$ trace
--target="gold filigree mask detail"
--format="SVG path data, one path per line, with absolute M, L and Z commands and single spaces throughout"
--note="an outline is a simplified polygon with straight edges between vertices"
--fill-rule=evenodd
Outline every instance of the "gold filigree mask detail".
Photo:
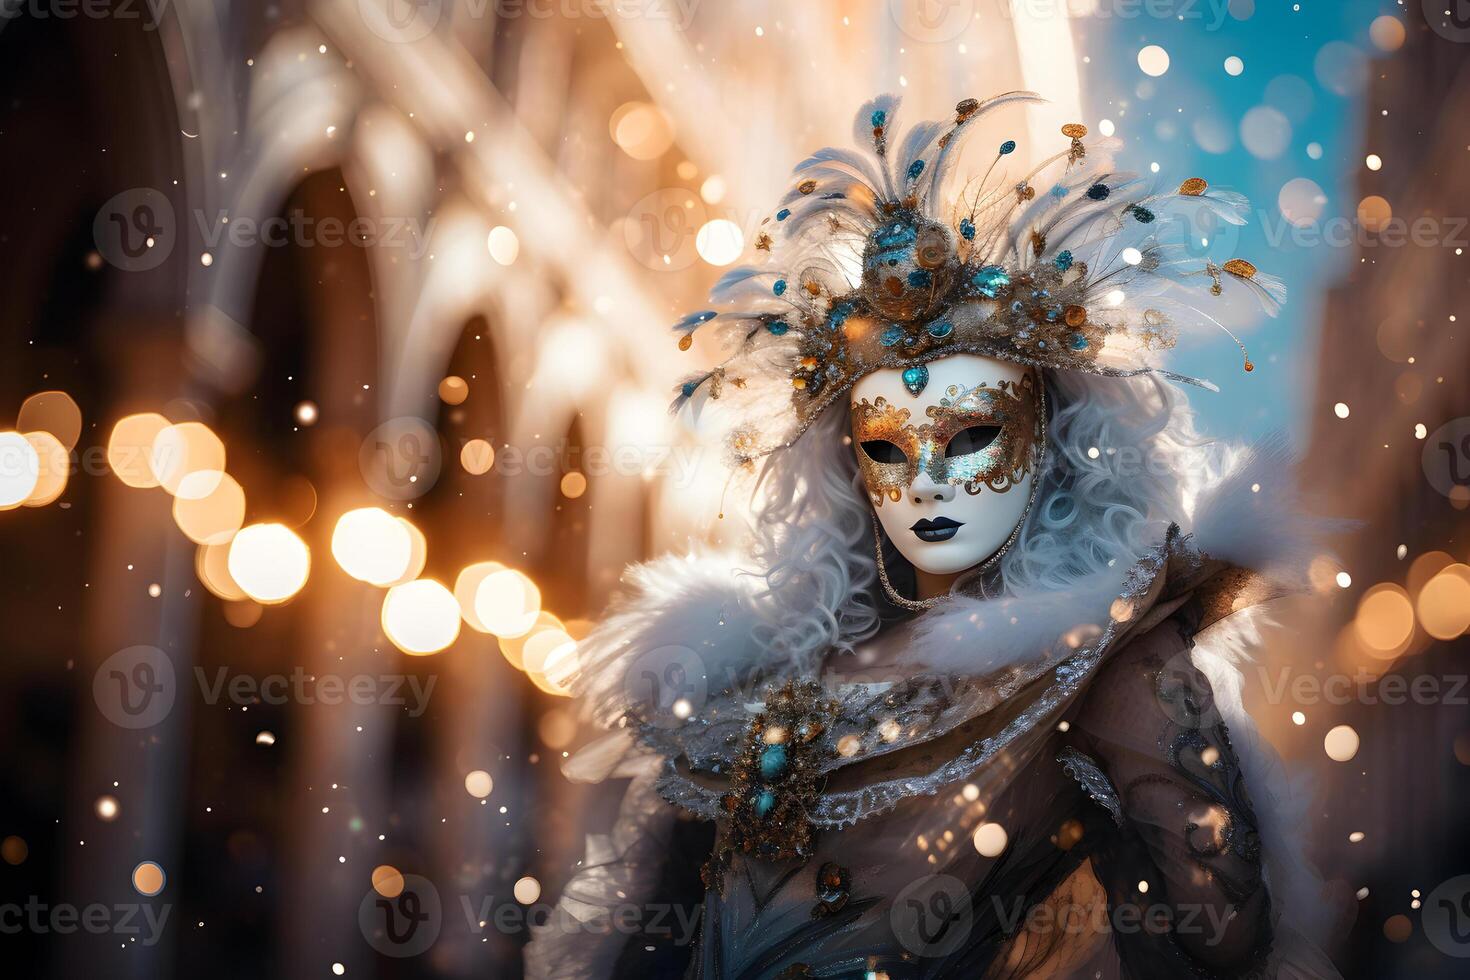
M 1002 380 L 992 387 L 984 383 L 968 389 L 951 384 L 938 404 L 926 407 L 927 423 L 913 424 L 909 410 L 895 406 L 880 395 L 872 404 L 865 398 L 852 405 L 852 430 L 859 467 L 873 503 L 880 506 L 884 497 L 897 501 L 922 471 L 936 483 L 961 486 L 973 496 L 986 489 L 1002 494 L 1021 482 L 1031 470 L 1045 437 L 1039 407 L 1040 393 L 1031 372 L 1016 382 Z

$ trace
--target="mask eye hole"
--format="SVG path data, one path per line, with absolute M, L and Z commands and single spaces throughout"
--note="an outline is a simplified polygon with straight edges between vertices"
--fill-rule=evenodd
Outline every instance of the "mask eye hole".
M 945 449 L 945 456 L 949 458 L 967 455 L 984 449 L 997 439 L 1001 431 L 1001 427 L 992 425 L 978 425 L 966 428 L 952 437 Z
M 907 462 L 907 458 L 903 450 L 896 444 L 887 440 L 868 440 L 860 443 L 860 447 L 863 453 L 875 463 L 884 464 L 903 464 Z

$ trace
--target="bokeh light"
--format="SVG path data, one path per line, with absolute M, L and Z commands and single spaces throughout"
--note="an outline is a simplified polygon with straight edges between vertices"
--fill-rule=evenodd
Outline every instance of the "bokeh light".
M 62 495 L 68 484 L 71 461 L 67 446 L 49 431 L 27 431 L 25 437 L 37 455 L 38 467 L 36 483 L 23 503 L 29 507 L 40 507 L 52 503 Z
M 11 509 L 19 506 L 28 500 L 37 487 L 40 470 L 40 459 L 34 446 L 25 436 L 17 432 L 0 432 L 0 509 Z
M 339 567 L 354 579 L 378 586 L 387 586 L 402 579 L 409 570 L 413 554 L 413 538 L 406 523 L 381 508 L 367 507 L 347 511 L 336 522 L 331 541 L 331 551 Z
M 81 434 L 83 421 L 80 409 L 70 395 L 63 391 L 52 390 L 36 393 L 26 398 L 19 411 L 16 424 L 17 431 L 26 432 L 46 431 L 56 438 L 68 452 L 76 446 Z
M 187 475 L 180 484 L 180 493 L 173 499 L 173 517 L 180 530 L 195 543 L 208 545 L 228 543 L 243 524 L 246 511 L 246 497 L 239 483 L 227 474 L 214 471 L 197 471 Z M 208 486 L 207 490 L 201 493 L 196 488 Z
M 173 495 L 184 494 L 196 499 L 212 493 L 225 469 L 226 453 L 223 443 L 209 427 L 200 422 L 186 422 L 165 427 L 155 436 L 148 459 L 157 484 Z M 185 478 L 196 473 L 207 474 L 206 478 L 193 480 L 185 487 Z
M 457 639 L 460 629 L 460 610 L 452 592 L 438 581 L 431 579 L 418 579 L 391 587 L 384 597 L 381 614 L 382 629 L 389 639 L 399 650 L 412 655 L 429 655 L 445 649 Z
M 998 857 L 1005 849 L 1008 842 L 1008 836 L 1003 826 L 993 822 L 987 822 L 979 825 L 973 835 L 973 841 L 976 849 L 983 857 Z
M 1329 730 L 1324 738 L 1324 749 L 1329 758 L 1338 762 L 1346 762 L 1352 760 L 1356 755 L 1360 746 L 1359 735 L 1353 727 L 1348 725 L 1339 725 Z
M 461 464 L 465 471 L 473 475 L 482 475 L 490 470 L 494 464 L 495 454 L 493 447 L 487 440 L 477 438 L 469 440 L 462 448 L 460 455 Z
M 493 260 L 501 266 L 511 266 L 519 256 L 519 240 L 514 231 L 507 226 L 495 226 L 487 235 L 487 248 Z
M 534 626 L 540 609 L 541 598 L 539 588 L 527 577 L 519 571 L 508 569 L 490 573 L 476 587 L 473 606 L 476 616 L 489 632 L 501 637 L 512 637 L 524 634 Z
M 727 219 L 718 218 L 709 221 L 702 225 L 696 235 L 696 250 L 704 261 L 713 266 L 726 266 L 739 259 L 744 249 L 744 237 L 739 225 Z
M 610 118 L 610 132 L 615 143 L 630 157 L 636 160 L 653 160 L 665 153 L 671 146 L 674 138 L 672 125 L 662 109 L 652 104 L 644 102 L 628 102 L 619 107 Z
M 143 861 L 136 865 L 131 876 L 132 885 L 137 892 L 146 897 L 156 896 L 162 891 L 166 883 L 166 876 L 161 865 L 153 861 Z
M 1380 655 L 1391 655 L 1402 651 L 1412 636 L 1415 622 L 1413 606 L 1407 592 L 1397 585 L 1386 583 L 1367 590 L 1360 599 L 1353 624 L 1360 642 L 1371 651 Z
M 1140 69 L 1147 75 L 1154 77 L 1162 76 L 1168 71 L 1170 64 L 1170 58 L 1168 52 L 1162 47 L 1158 45 L 1147 45 L 1138 51 L 1137 60 Z
M 1470 629 L 1470 566 L 1456 563 L 1446 566 L 1427 582 L 1419 593 L 1416 605 L 1419 619 L 1426 633 L 1436 639 L 1445 640 L 1455 639 Z
M 489 797 L 493 789 L 493 779 L 486 770 L 473 770 L 466 775 L 464 781 L 465 789 L 469 795 L 478 799 L 484 799 Z
M 262 604 L 273 604 L 287 601 L 305 586 L 310 570 L 310 551 L 304 541 L 291 530 L 278 522 L 249 525 L 236 534 L 229 546 L 227 566 L 230 577 L 248 597 Z

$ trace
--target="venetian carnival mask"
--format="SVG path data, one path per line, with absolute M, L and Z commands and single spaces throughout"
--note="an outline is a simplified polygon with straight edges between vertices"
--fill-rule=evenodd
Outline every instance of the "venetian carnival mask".
M 957 573 L 979 564 L 1002 548 L 1026 514 L 1044 447 L 1045 427 L 1040 380 L 1032 368 L 982 356 L 959 354 L 937 360 L 918 370 L 883 369 L 867 375 L 851 388 L 851 421 L 854 452 L 879 523 L 899 551 L 916 569 L 935 574 Z

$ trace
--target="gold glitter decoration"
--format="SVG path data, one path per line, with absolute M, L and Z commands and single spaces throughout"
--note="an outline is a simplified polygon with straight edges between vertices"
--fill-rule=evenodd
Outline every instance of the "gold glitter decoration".
M 724 872 L 736 852 L 752 854 L 764 860 L 808 859 L 816 835 L 807 814 L 818 799 L 824 779 L 821 767 L 823 749 L 820 737 L 839 706 L 825 696 L 820 683 L 790 681 L 767 694 L 762 711 L 748 724 L 740 753 L 734 760 L 731 772 L 731 789 L 720 802 L 729 820 L 721 824 L 715 850 L 701 872 L 706 887 L 722 888 Z M 778 743 L 771 743 L 764 737 L 771 728 L 782 728 L 788 737 Z
M 937 483 L 963 486 L 972 495 L 987 489 L 1002 494 L 1024 479 L 1045 436 L 1040 409 L 1040 395 L 1030 370 L 1018 382 L 1000 381 L 994 388 L 983 384 L 966 389 L 951 385 L 938 404 L 926 407 L 927 423 L 913 425 L 910 410 L 892 405 L 881 395 L 871 404 L 866 398 L 852 405 L 852 430 L 858 464 L 873 504 L 880 507 L 884 497 L 896 501 L 922 471 Z M 975 451 L 955 456 L 945 455 L 951 440 L 971 427 L 998 429 L 991 441 Z M 879 462 L 868 455 L 863 443 L 886 442 L 895 445 L 904 457 L 904 462 Z
M 929 154 L 944 149 L 983 113 L 1011 96 L 995 100 L 966 99 L 956 103 L 952 125 L 931 122 L 917 140 L 927 148 L 896 172 L 886 154 L 894 129 L 890 100 L 879 99 L 859 113 L 856 128 L 865 152 L 878 155 L 873 173 L 890 176 L 875 186 L 861 173 L 831 186 L 824 176 L 831 169 L 819 153 L 800 168 L 794 187 L 800 197 L 823 192 L 810 208 L 766 218 L 754 239 L 756 251 L 792 252 L 793 260 L 781 268 L 748 267 L 729 271 L 716 288 L 715 304 L 731 307 L 718 316 L 745 320 L 744 343 L 727 363 L 753 380 L 790 381 L 790 418 L 762 410 L 763 436 L 747 455 L 752 459 L 791 445 L 830 405 L 849 402 L 853 383 L 876 370 L 913 368 L 959 352 L 995 357 L 1040 370 L 1075 370 L 1113 377 L 1153 372 L 1174 381 L 1209 384 L 1165 370 L 1151 352 L 1174 344 L 1174 327 L 1159 312 L 1141 310 L 1143 290 L 1130 289 L 1115 299 L 1116 276 L 1166 278 L 1195 285 L 1199 294 L 1221 295 L 1224 276 L 1241 281 L 1269 312 L 1281 305 L 1285 286 L 1243 258 L 1216 265 L 1203 257 L 1161 265 L 1162 250 L 1139 236 L 1142 259 L 1133 270 L 1113 268 L 1111 256 L 1097 276 L 1072 254 L 1075 231 L 1067 221 L 1028 217 L 1040 189 L 1086 187 L 1105 181 L 1106 173 L 1076 174 L 1070 168 L 1087 156 L 1088 125 L 1070 121 L 1059 130 L 1072 144 L 1025 177 L 1002 178 L 966 197 L 950 220 L 935 217 L 945 158 Z M 1177 185 L 1177 194 L 1158 193 L 1129 204 L 1118 237 L 1147 234 L 1139 227 L 1172 217 L 1167 207 L 1189 208 L 1179 197 L 1200 197 L 1211 190 L 1204 178 L 1190 177 Z M 854 283 L 824 255 L 829 246 L 852 247 L 860 240 L 860 280 Z M 1044 203 L 1069 216 L 1092 207 L 1090 195 L 1061 195 Z M 718 398 L 719 377 L 683 382 L 676 408 L 700 390 Z M 874 502 L 900 494 L 907 481 L 894 478 L 869 487 Z M 1244 201 L 1223 191 L 1213 194 L 1220 209 L 1240 211 Z M 694 313 L 676 325 L 685 333 L 716 314 Z M 937 423 L 926 419 L 907 424 L 914 433 Z M 918 461 L 907 457 L 897 468 L 917 472 Z M 1053 164 L 1068 165 L 1061 179 L 1053 176 Z
M 1223 268 L 1225 272 L 1243 279 L 1251 279 L 1256 275 L 1257 269 L 1251 262 L 1240 258 L 1233 258 L 1224 263 Z

